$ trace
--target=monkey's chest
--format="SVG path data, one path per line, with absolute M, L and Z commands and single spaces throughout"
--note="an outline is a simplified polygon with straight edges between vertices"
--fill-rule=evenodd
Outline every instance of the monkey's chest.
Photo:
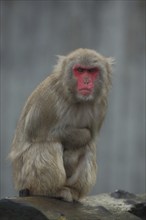
M 92 127 L 92 126 L 94 122 L 94 120 L 96 117 L 93 111 L 87 107 L 83 107 L 81 108 L 76 108 L 72 109 L 65 114 L 63 118 L 64 123 L 67 125 L 72 125 L 73 127 L 84 128 L 88 127 L 88 128 Z

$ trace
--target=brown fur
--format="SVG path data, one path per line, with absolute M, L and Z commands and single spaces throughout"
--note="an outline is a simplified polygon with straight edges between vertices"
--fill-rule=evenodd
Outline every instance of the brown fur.
M 18 190 L 28 188 L 31 195 L 46 195 L 58 197 L 62 197 L 68 201 L 78 200 L 87 194 L 95 183 L 97 166 L 96 163 L 96 139 L 105 116 L 107 105 L 107 97 L 111 81 L 111 69 L 112 59 L 106 58 L 92 50 L 84 49 L 79 49 L 64 57 L 59 57 L 58 63 L 55 67 L 53 73 L 44 80 L 34 91 L 28 99 L 20 117 L 12 145 L 10 156 L 12 161 L 15 187 Z M 72 66 L 77 63 L 83 63 L 84 65 L 97 66 L 100 70 L 100 76 L 95 83 L 94 93 L 88 97 L 82 97 L 76 90 L 76 81 L 72 74 Z

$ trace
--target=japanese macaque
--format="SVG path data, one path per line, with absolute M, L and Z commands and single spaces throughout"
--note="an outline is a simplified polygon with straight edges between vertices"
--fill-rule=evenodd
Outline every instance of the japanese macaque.
M 112 58 L 106 58 L 93 50 L 87 49 L 78 49 L 66 56 L 60 56 L 57 64 L 54 68 L 53 73 L 46 78 L 34 91 L 28 99 L 20 117 L 12 145 L 10 156 L 12 162 L 15 187 L 23 196 L 24 191 L 31 195 L 43 195 L 61 198 L 67 201 L 78 201 L 89 192 L 95 183 L 97 170 L 96 159 L 96 140 L 106 113 L 108 92 L 111 84 L 111 72 Z

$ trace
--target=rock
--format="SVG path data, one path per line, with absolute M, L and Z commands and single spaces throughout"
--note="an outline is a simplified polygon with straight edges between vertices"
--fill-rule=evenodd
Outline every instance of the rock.
M 0 220 L 15 220 L 19 219 L 24 220 L 33 220 L 31 219 L 40 220 L 47 220 L 45 219 L 54 220 L 136 220 L 145 219 L 146 214 L 146 210 L 145 195 L 137 195 L 126 192 L 122 190 L 117 190 L 110 194 L 101 194 L 94 196 L 90 196 L 83 199 L 80 203 L 78 202 L 71 203 L 67 202 L 61 200 L 42 196 L 26 197 L 21 198 L 17 197 L 4 199 L 0 200 Z
M 20 203 L 14 201 L 10 199 L 4 199 L 0 200 L 0 219 L 3 220 L 21 220 L 19 219 L 27 220 L 32 219 L 32 215 L 34 220 L 46 220 L 48 219 L 42 212 L 35 208 L 30 206 L 31 205 L 24 205 Z M 22 215 L 22 219 L 21 217 Z
M 146 202 L 142 202 L 144 203 L 138 203 L 133 206 L 129 211 L 131 213 L 135 215 L 140 217 L 141 219 L 146 220 Z
M 135 194 L 127 192 L 123 190 L 116 190 L 115 192 L 111 193 L 111 196 L 118 199 L 124 198 L 125 199 L 134 198 L 137 196 Z

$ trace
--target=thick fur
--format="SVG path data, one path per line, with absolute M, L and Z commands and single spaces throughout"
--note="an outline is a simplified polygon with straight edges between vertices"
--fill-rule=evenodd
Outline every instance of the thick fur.
M 20 117 L 12 145 L 10 156 L 12 161 L 15 187 L 18 191 L 25 188 L 29 189 L 31 195 L 46 195 L 60 197 L 68 201 L 78 200 L 87 194 L 95 183 L 97 167 L 96 162 L 96 140 L 106 113 L 107 105 L 107 97 L 111 81 L 111 69 L 112 59 L 106 58 L 92 50 L 84 49 L 79 49 L 64 57 L 59 57 L 58 63 L 55 67 L 53 73 L 46 78 L 34 91 L 28 99 Z M 93 94 L 87 97 L 79 95 L 76 89 L 76 80 L 73 76 L 72 71 L 72 66 L 77 63 L 89 66 L 98 66 L 100 73 L 99 78 L 96 80 Z

